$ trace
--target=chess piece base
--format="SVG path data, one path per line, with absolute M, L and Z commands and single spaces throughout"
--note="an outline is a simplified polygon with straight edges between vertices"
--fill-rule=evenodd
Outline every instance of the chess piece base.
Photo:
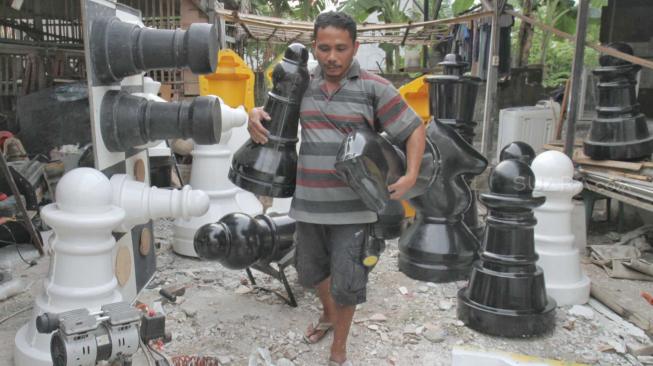
M 399 270 L 411 278 L 422 281 L 441 283 L 466 279 L 469 275 L 478 243 L 473 233 L 461 222 L 449 222 L 445 219 L 438 219 L 418 217 L 415 222 L 408 230 L 400 240 L 399 247 Z
M 506 337 L 525 337 L 542 334 L 552 330 L 555 325 L 555 314 L 556 302 L 549 298 L 544 310 L 537 313 L 532 313 L 528 311 L 520 311 L 492 308 L 475 302 L 466 297 L 465 293 L 466 287 L 458 291 L 458 298 L 457 317 L 469 327 L 480 332 L 487 334 Z

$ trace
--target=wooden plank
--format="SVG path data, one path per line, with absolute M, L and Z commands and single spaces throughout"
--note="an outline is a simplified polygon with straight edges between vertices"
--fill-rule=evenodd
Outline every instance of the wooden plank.
M 620 161 L 608 160 L 594 160 L 587 158 L 578 158 L 573 161 L 579 164 L 611 168 L 633 171 L 639 172 L 642 167 L 642 163 Z
M 313 23 L 304 21 L 289 21 L 285 19 L 271 17 L 259 16 L 251 14 L 241 14 L 236 11 L 216 9 L 216 12 L 227 21 L 237 22 L 240 21 L 250 24 L 255 24 L 271 28 L 278 27 L 282 29 L 289 29 L 299 31 L 313 31 Z M 417 28 L 418 27 L 431 26 L 443 24 L 454 24 L 465 23 L 471 20 L 492 16 L 492 11 L 485 11 L 466 14 L 458 17 L 418 22 L 412 23 L 411 27 Z M 392 23 L 381 25 L 362 25 L 358 27 L 358 32 L 399 29 L 403 29 L 409 26 L 407 23 Z
M 611 48 L 606 47 L 586 40 L 585 45 L 598 51 L 601 53 L 606 54 L 653 70 L 653 61 L 648 60 L 624 53 Z M 505 10 L 505 13 L 515 16 L 524 21 L 541 28 L 553 33 L 560 37 L 568 40 L 575 44 L 575 40 L 574 36 L 531 18 L 512 10 Z
M 583 170 L 589 172 L 596 172 L 613 175 L 617 179 L 620 177 L 624 177 L 633 179 L 645 182 L 649 182 L 653 181 L 653 177 L 645 175 L 625 172 L 619 171 L 613 169 L 597 167 L 584 167 Z
M 564 119 L 565 113 L 567 106 L 570 87 L 570 78 L 566 82 L 564 92 L 560 113 L 558 120 L 556 124 L 555 137 L 557 139 L 562 139 L 562 130 L 564 123 Z
M 591 296 L 593 297 L 629 322 L 630 322 L 644 330 L 648 335 L 653 335 L 653 325 L 650 319 L 643 314 L 638 313 L 633 310 L 626 307 L 620 303 L 619 299 L 607 290 L 601 288 L 593 282 L 591 285 Z

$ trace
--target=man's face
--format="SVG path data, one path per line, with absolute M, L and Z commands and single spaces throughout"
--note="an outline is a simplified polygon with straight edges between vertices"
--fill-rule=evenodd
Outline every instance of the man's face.
M 358 49 L 359 43 L 352 41 L 352 38 L 347 30 L 329 26 L 327 27 L 318 29 L 313 45 L 315 56 L 324 73 L 326 80 L 336 82 L 341 80 L 345 75 Z

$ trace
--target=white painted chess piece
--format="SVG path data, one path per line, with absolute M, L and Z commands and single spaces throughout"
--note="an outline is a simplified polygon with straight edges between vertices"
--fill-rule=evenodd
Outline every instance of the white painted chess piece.
M 253 194 L 243 190 L 229 181 L 228 176 L 232 156 L 234 151 L 231 141 L 233 132 L 248 136 L 245 126 L 248 116 L 243 107 L 232 108 L 221 101 L 222 123 L 222 132 L 220 143 L 213 145 L 195 145 L 192 152 L 193 159 L 190 182 L 191 187 L 202 190 L 210 196 L 210 208 L 205 215 L 186 219 L 182 218 L 175 220 L 174 227 L 173 249 L 176 253 L 187 256 L 197 257 L 193 244 L 195 232 L 204 224 L 216 222 L 229 213 L 242 212 L 252 215 L 261 214 L 263 209 L 261 204 Z
M 50 334 L 41 334 L 36 331 L 35 318 L 46 312 L 59 313 L 83 307 L 94 313 L 103 305 L 123 300 L 114 269 L 113 254 L 116 244 L 112 231 L 128 231 L 132 227 L 155 218 L 201 215 L 209 209 L 209 197 L 202 191 L 192 190 L 187 186 L 180 190 L 169 190 L 150 187 L 125 175 L 116 174 L 110 180 L 100 171 L 90 168 L 77 168 L 65 174 L 58 183 L 56 190 L 57 201 L 42 208 L 41 215 L 45 223 L 52 227 L 54 234 L 50 239 L 50 262 L 48 275 L 35 299 L 32 316 L 29 322 L 19 329 L 15 338 L 14 362 L 18 366 L 52 366 L 50 351 Z
M 573 208 L 572 197 L 582 190 L 582 183 L 573 179 L 574 168 L 571 160 L 563 153 L 556 151 L 547 151 L 537 156 L 531 164 L 531 168 L 535 175 L 535 184 L 534 195 L 546 196 L 546 203 L 533 210 L 537 220 L 535 228 L 535 249 L 539 256 L 537 264 L 543 268 L 547 294 L 555 299 L 559 306 L 579 304 L 585 303 L 589 300 L 590 284 L 589 278 L 582 272 L 578 248 L 574 244 L 574 235 L 572 229 L 572 212 Z

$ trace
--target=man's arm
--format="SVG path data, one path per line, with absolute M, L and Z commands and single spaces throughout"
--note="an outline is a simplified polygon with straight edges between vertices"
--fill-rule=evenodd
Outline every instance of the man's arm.
M 388 189 L 391 194 L 390 199 L 399 199 L 411 189 L 415 185 L 418 175 L 425 147 L 425 142 L 426 134 L 424 125 L 420 124 L 411 134 L 406 141 L 406 146 L 407 168 L 406 173 L 395 182 L 388 187 Z
M 257 107 L 252 109 L 249 114 L 247 129 L 250 135 L 251 139 L 255 142 L 259 144 L 263 144 L 267 143 L 269 131 L 263 126 L 262 121 L 265 120 L 269 121 L 271 118 L 267 112 L 261 107 Z

